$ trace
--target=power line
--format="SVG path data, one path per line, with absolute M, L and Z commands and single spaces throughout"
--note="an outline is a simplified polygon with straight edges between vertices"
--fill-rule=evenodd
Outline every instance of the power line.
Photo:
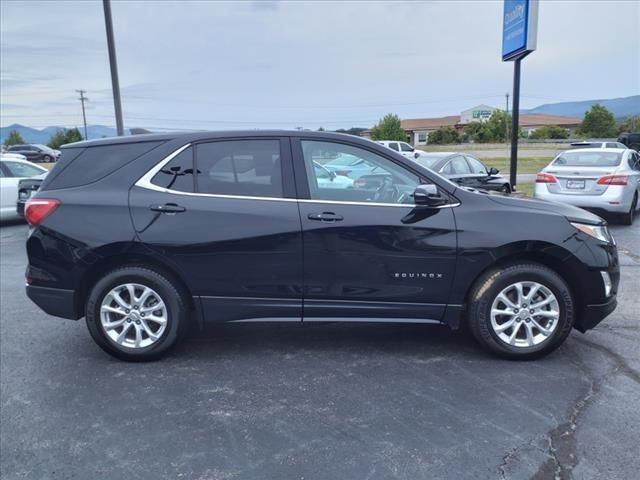
M 86 120 L 85 107 L 85 101 L 88 101 L 88 98 L 83 95 L 87 92 L 85 90 L 79 89 L 81 90 L 76 90 L 80 95 L 79 99 L 81 102 L 84 127 L 84 132 L 85 134 L 84 139 L 87 140 L 88 138 L 87 124 Z

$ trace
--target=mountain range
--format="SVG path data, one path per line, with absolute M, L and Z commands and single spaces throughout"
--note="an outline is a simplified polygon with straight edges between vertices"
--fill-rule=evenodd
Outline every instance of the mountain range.
M 616 119 L 620 120 L 635 115 L 640 115 L 640 95 L 611 99 L 600 99 L 544 104 L 534 108 L 522 111 L 522 113 L 556 115 L 583 118 L 585 113 L 595 104 L 601 104 L 611 111 Z M 54 133 L 63 127 L 50 126 L 43 129 L 37 129 L 18 124 L 14 124 L 4 127 L 0 127 L 0 142 L 3 142 L 12 130 L 16 130 L 26 142 L 46 144 Z M 89 125 L 87 128 L 89 140 L 115 136 L 116 132 L 115 128 L 102 125 Z M 126 130 L 126 134 L 131 133 Z
M 8 136 L 10 132 L 14 130 L 18 132 L 25 141 L 25 142 L 37 144 L 45 144 L 49 141 L 50 137 L 58 131 L 63 129 L 63 127 L 55 126 L 51 126 L 41 129 L 37 129 L 27 126 L 19 124 L 14 124 L 4 127 L 0 127 L 0 144 Z M 87 125 L 88 139 L 97 139 L 105 137 L 111 137 L 116 136 L 116 129 L 108 126 L 98 125 Z M 83 128 L 79 128 L 80 132 L 84 137 L 84 132 Z M 126 135 L 130 132 L 125 131 Z
M 640 115 L 640 95 L 611 99 L 602 99 L 544 104 L 529 110 L 523 111 L 523 113 L 534 114 L 541 114 L 567 116 L 574 117 L 582 119 L 587 111 L 595 104 L 599 104 L 605 107 L 612 112 L 615 118 L 619 120 L 636 115 Z

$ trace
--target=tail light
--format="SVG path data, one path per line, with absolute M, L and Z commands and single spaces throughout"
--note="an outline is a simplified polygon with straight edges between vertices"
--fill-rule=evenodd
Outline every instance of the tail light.
M 597 182 L 597 184 L 602 185 L 608 185 L 606 186 L 614 185 L 623 186 L 627 185 L 628 177 L 627 175 L 607 175 L 600 178 Z
M 25 218 L 30 225 L 37 226 L 57 208 L 60 204 L 59 200 L 51 199 L 42 199 L 38 198 L 28 200 L 25 206 L 24 214 Z
M 336 170 L 335 172 L 337 175 L 348 176 L 349 173 L 351 173 L 351 170 Z
M 549 183 L 553 184 L 558 182 L 555 176 L 545 173 L 538 173 L 536 177 L 536 183 Z

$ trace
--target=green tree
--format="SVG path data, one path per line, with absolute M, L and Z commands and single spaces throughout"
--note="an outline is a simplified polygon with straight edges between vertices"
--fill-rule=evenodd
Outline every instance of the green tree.
M 18 131 L 14 130 L 12 130 L 4 141 L 4 145 L 7 146 L 18 145 L 26 143 Z
M 635 116 L 629 117 L 620 123 L 618 131 L 621 133 L 626 132 L 631 133 L 640 132 L 640 114 Z
M 455 128 L 449 126 L 445 127 L 441 127 L 429 133 L 428 138 L 428 144 L 456 144 L 461 142 L 461 138 Z
M 484 124 L 485 132 L 485 141 L 490 142 L 501 143 L 506 141 L 511 125 L 511 116 L 503 110 L 495 110 L 490 117 Z
M 484 134 L 483 131 L 483 123 L 478 121 L 474 121 L 467 124 L 464 128 L 464 133 L 463 137 L 465 141 L 470 141 L 480 143 L 482 143 L 481 140 Z
M 59 149 L 63 145 L 70 143 L 78 142 L 84 140 L 78 128 L 74 128 L 72 129 L 67 129 L 57 130 L 51 137 L 47 145 L 51 148 L 55 149 Z
M 609 110 L 598 104 L 594 104 L 586 114 L 580 127 L 579 128 L 579 134 L 585 137 L 602 138 L 608 138 L 617 136 L 617 128 L 614 116 Z
M 362 132 L 363 132 L 367 130 L 366 128 L 358 127 L 351 127 L 353 128 L 345 129 L 339 129 L 335 131 L 338 133 L 343 133 L 352 135 L 357 136 L 361 136 Z
M 371 138 L 374 140 L 387 140 L 406 141 L 406 134 L 401 127 L 401 120 L 397 115 L 389 113 L 373 127 L 371 131 Z
M 569 136 L 568 132 L 566 129 L 556 125 L 546 125 L 537 129 L 529 135 L 529 139 L 567 139 Z
M 464 139 L 479 143 L 501 143 L 506 141 L 510 138 L 511 122 L 511 116 L 504 111 L 500 110 L 496 110 L 486 122 L 481 122 L 477 121 L 467 124 L 464 130 Z M 519 127 L 519 137 L 524 137 L 523 131 Z

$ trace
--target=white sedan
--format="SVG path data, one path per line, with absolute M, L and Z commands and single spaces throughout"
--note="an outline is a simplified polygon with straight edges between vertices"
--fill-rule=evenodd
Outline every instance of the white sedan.
M 564 203 L 599 212 L 620 214 L 622 223 L 632 225 L 639 202 L 640 194 L 640 154 L 628 148 L 592 148 L 566 151 L 560 154 L 545 168 L 537 175 L 534 193 L 534 198 Z
M 16 205 L 18 197 L 18 184 L 20 180 L 26 178 L 39 177 L 44 178 L 48 172 L 48 170 L 30 162 L 16 159 L 11 156 L 5 156 L 3 153 L 0 157 L 0 220 L 6 220 L 20 217 L 16 209 Z

